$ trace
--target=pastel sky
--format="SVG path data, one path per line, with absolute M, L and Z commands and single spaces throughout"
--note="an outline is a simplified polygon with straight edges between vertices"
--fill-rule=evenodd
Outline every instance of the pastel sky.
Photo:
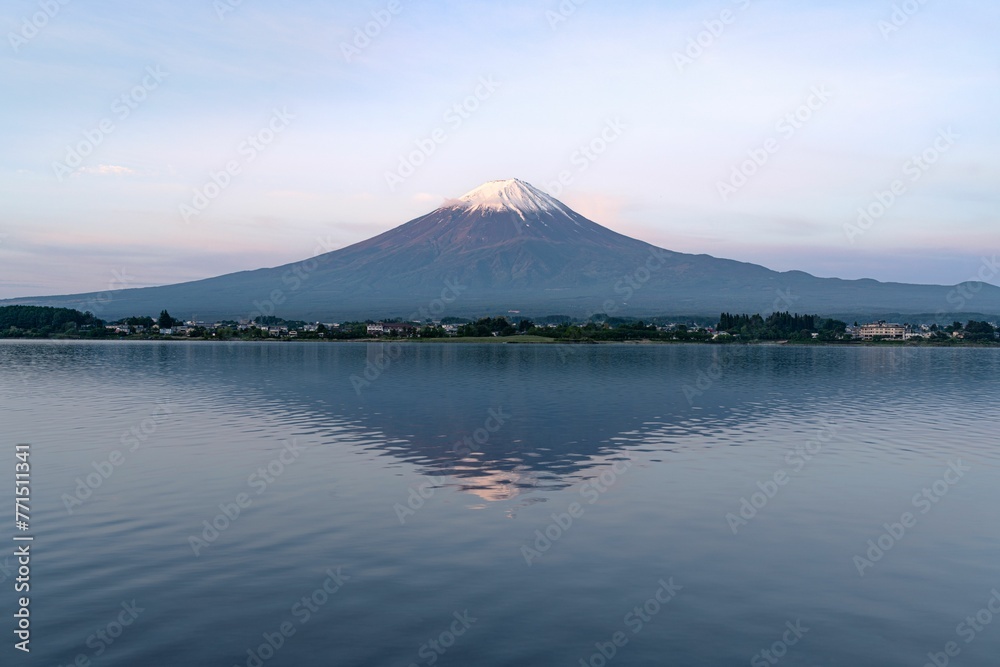
M 70 293 L 171 283 L 290 262 L 360 241 L 412 219 L 490 179 L 520 178 L 548 191 L 597 223 L 672 250 L 716 255 L 824 276 L 951 284 L 974 277 L 983 259 L 1000 252 L 1000 5 L 994 0 L 647 1 L 633 0 L 265 2 L 261 0 L 87 3 L 80 0 L 8 0 L 0 13 L 3 93 L 0 122 L 0 297 Z M 863 228 L 856 223 L 861 206 L 878 214 Z M 421 163 L 410 174 L 400 160 Z

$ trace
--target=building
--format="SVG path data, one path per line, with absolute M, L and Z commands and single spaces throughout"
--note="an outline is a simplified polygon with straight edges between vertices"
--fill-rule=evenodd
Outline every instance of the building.
M 383 329 L 386 334 L 393 334 L 402 337 L 409 337 L 415 335 L 417 331 L 417 327 L 410 323 L 383 323 Z
M 903 325 L 879 321 L 879 322 L 861 325 L 858 330 L 857 336 L 863 340 L 873 340 L 876 338 L 887 340 L 904 340 L 908 332 L 908 328 Z
M 380 322 L 382 323 L 370 324 L 367 325 L 367 334 L 375 336 L 388 335 L 393 335 L 401 337 L 411 337 L 416 334 L 417 328 L 414 324 L 394 322 L 390 323 Z

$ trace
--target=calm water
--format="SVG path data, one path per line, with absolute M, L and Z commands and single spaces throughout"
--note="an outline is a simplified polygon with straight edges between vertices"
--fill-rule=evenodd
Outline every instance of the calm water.
M 11 508 L 14 443 L 31 443 L 33 474 L 30 661 L 12 648 L 13 559 L 0 560 L 5 644 L 0 665 L 69 665 L 81 655 L 100 666 L 232 665 L 515 666 L 687 665 L 922 666 L 953 641 L 951 665 L 995 665 L 1000 655 L 1000 621 L 987 606 L 1000 586 L 1000 410 L 1000 350 L 901 350 L 774 347 L 287 344 L 78 344 L 7 342 L 0 344 L 0 399 L 4 458 L 0 498 Z

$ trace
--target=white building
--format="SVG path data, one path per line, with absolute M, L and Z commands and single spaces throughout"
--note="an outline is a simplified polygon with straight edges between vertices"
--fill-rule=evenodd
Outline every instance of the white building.
M 883 321 L 861 325 L 858 331 L 857 336 L 863 340 L 872 340 L 876 337 L 887 340 L 904 340 L 909 332 L 907 327 L 902 325 Z

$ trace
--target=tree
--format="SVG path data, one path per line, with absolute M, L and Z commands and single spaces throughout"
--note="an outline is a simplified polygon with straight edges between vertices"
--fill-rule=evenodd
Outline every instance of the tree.
M 91 312 L 81 312 L 73 309 L 31 306 L 0 306 L 0 335 L 7 337 L 12 336 L 47 337 L 51 334 L 61 334 L 69 332 L 87 331 L 89 337 L 98 337 L 104 334 L 104 322 L 98 319 Z M 68 327 L 69 323 L 75 326 Z
M 458 331 L 458 336 L 463 337 L 490 337 L 495 335 L 502 336 L 507 336 L 512 335 L 517 332 L 505 317 L 492 318 L 488 317 L 482 318 L 473 323 L 461 326 Z
M 158 324 L 161 329 L 166 328 L 172 328 L 177 321 L 169 315 L 168 311 L 164 309 L 161 312 L 158 319 Z
M 430 325 L 421 328 L 417 333 L 418 338 L 443 338 L 448 336 L 443 328 Z
M 994 327 L 986 321 L 978 321 L 970 320 L 965 327 L 965 338 L 969 340 L 993 340 L 995 331 Z
M 123 320 L 124 324 L 135 327 L 136 326 L 141 326 L 148 329 L 152 327 L 155 322 L 150 316 L 133 316 Z

